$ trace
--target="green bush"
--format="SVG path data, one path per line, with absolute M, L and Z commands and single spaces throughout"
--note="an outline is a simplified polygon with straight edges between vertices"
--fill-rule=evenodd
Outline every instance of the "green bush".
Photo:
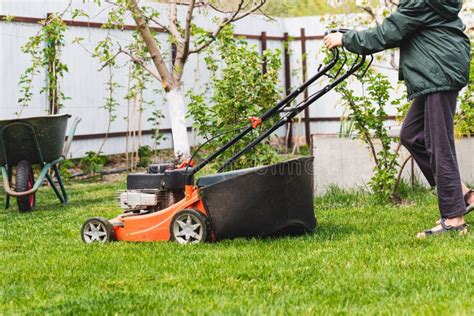
M 393 200 L 394 189 L 396 188 L 399 150 L 393 147 L 399 141 L 388 135 L 388 129 L 385 124 L 387 114 L 384 108 L 390 103 L 399 107 L 402 103 L 401 99 L 390 100 L 390 94 L 394 91 L 386 76 L 369 69 L 364 76 L 358 78 L 364 91 L 361 95 L 357 93 L 348 84 L 347 80 L 339 84 L 335 89 L 341 96 L 343 103 L 347 110 L 348 115 L 351 120 L 351 126 L 357 133 L 357 137 L 359 137 L 368 145 L 371 150 L 375 165 L 374 171 L 371 179 L 369 185 L 376 198 L 380 201 L 386 201 Z M 341 60 L 338 65 L 331 72 L 334 76 L 341 65 Z M 349 65 L 353 62 L 354 55 L 349 55 Z M 328 61 L 332 56 L 327 56 Z M 380 144 L 380 149 L 375 145 Z
M 66 178 L 71 178 L 72 176 L 70 169 L 74 168 L 75 164 L 72 160 L 69 159 L 65 159 L 60 163 L 59 167 L 61 175 Z
M 455 118 L 455 132 L 457 137 L 469 137 L 474 135 L 474 53 L 471 49 L 471 53 L 470 72 L 471 74 L 470 81 L 467 88 L 464 93 L 460 97 L 460 108 Z
M 107 162 L 107 158 L 104 156 L 99 152 L 99 153 L 92 151 L 87 151 L 85 157 L 81 159 L 81 163 L 83 167 L 83 171 L 90 174 L 94 175 L 102 171 L 103 167 Z
M 153 151 L 151 147 L 147 145 L 143 146 L 140 146 L 138 150 L 138 154 L 139 160 L 137 166 L 140 167 L 147 167 L 152 161 Z
M 280 51 L 266 51 L 263 57 L 255 47 L 250 46 L 246 41 L 234 38 L 232 28 L 226 27 L 221 33 L 215 43 L 211 45 L 205 58 L 206 64 L 210 72 L 210 81 L 205 91 L 200 93 L 193 91 L 187 92 L 191 99 L 189 106 L 188 115 L 194 119 L 194 125 L 198 130 L 199 135 L 206 140 L 215 139 L 203 147 L 204 152 L 213 152 L 236 135 L 236 128 L 249 126 L 251 116 L 258 116 L 271 107 L 280 99 L 280 93 L 278 89 L 279 73 L 281 66 Z M 276 150 L 271 147 L 268 139 L 234 163 L 233 167 L 240 168 L 271 163 L 276 159 Z M 249 143 L 256 136 L 251 133 L 227 151 L 213 163 L 222 163 Z M 266 73 L 262 74 L 262 68 L 266 61 Z M 256 130 L 258 132 L 271 122 L 268 122 Z M 216 62 L 222 59 L 222 63 Z M 209 91 L 212 86 L 212 93 Z

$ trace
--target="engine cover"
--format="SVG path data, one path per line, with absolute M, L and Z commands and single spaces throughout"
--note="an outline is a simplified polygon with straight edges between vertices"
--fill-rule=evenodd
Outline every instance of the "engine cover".
M 143 210 L 147 209 L 151 207 L 155 207 L 158 203 L 158 198 L 156 194 L 145 193 L 136 191 L 127 191 L 120 194 L 120 206 L 123 210 L 128 211 Z
M 178 169 L 173 170 L 167 170 L 163 173 L 132 173 L 127 176 L 127 190 L 142 190 L 151 189 L 160 190 L 164 189 L 169 190 L 184 190 L 185 185 L 194 183 L 193 177 L 187 175 L 193 170 Z

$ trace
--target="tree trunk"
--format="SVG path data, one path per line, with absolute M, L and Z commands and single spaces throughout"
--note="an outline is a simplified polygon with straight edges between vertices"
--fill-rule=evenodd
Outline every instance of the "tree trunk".
M 153 36 L 141 9 L 140 8 L 137 0 L 128 0 L 129 8 L 135 21 L 139 31 L 149 51 L 152 60 L 161 78 L 161 82 L 167 96 L 169 108 L 174 147 L 174 152 L 177 157 L 189 158 L 190 150 L 187 134 L 187 128 L 185 120 L 186 108 L 183 94 L 180 88 L 180 80 L 174 80 L 173 75 L 168 68 L 158 47 L 156 40 Z M 182 68 L 178 71 L 182 72 Z
M 167 98 L 170 117 L 172 133 L 174 148 L 174 153 L 176 157 L 180 157 L 190 158 L 190 147 L 188 139 L 187 130 L 186 117 L 186 109 L 184 97 L 183 93 L 180 88 L 176 88 L 166 93 Z

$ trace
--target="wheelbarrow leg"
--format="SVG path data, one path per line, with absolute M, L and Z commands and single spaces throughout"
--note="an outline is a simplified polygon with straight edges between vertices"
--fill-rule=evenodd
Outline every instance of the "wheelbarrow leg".
M 9 209 L 10 205 L 10 197 L 6 192 L 5 197 L 5 209 Z
M 9 209 L 10 205 L 10 195 L 7 194 L 9 193 L 5 193 L 5 209 Z M 12 168 L 8 167 L 7 171 L 8 175 L 8 180 L 10 184 L 12 180 Z
M 61 177 L 59 169 L 57 164 L 56 163 L 53 167 L 57 180 L 62 193 L 63 199 L 64 200 L 63 204 L 67 204 L 68 202 L 68 196 Z
M 65 201 L 64 200 L 56 186 L 53 179 L 48 172 L 47 174 L 46 172 L 46 177 L 49 183 L 57 197 L 63 205 L 65 205 Z

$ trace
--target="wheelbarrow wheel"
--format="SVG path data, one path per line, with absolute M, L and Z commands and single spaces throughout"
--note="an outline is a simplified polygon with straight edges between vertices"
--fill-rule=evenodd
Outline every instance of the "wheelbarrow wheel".
M 207 241 L 210 234 L 209 229 L 208 221 L 206 217 L 198 211 L 190 209 L 186 209 L 179 212 L 175 215 L 171 223 L 170 232 L 172 241 L 175 241 L 181 244 L 190 244 L 203 243 Z
M 23 160 L 18 163 L 16 170 L 16 192 L 24 192 L 32 189 L 34 185 L 34 175 L 30 161 Z M 20 212 L 28 212 L 34 210 L 36 207 L 36 194 L 34 193 L 29 195 L 16 198 L 18 206 Z
M 113 225 L 106 219 L 102 217 L 95 217 L 87 220 L 83 225 L 81 229 L 81 234 L 82 240 L 86 243 L 105 243 L 110 242 L 114 240 L 114 234 Z

